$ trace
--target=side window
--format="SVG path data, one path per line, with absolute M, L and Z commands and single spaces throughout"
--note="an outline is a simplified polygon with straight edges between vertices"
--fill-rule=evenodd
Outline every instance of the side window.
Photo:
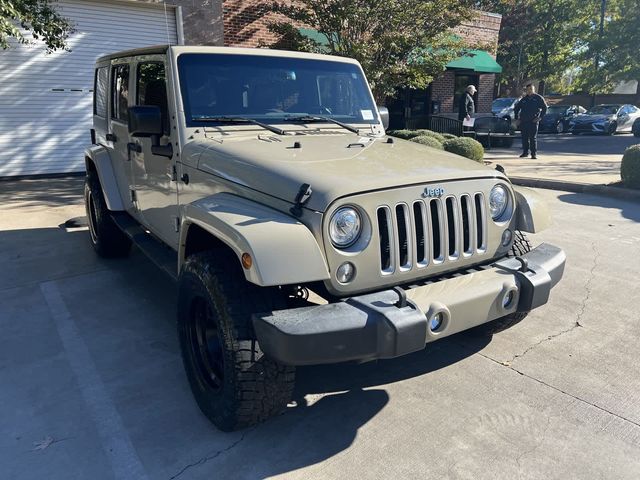
M 164 133 L 168 135 L 169 129 L 169 122 L 167 92 L 166 87 L 165 67 L 163 63 L 157 62 L 146 62 L 144 63 L 139 63 L 137 67 L 136 82 L 136 105 L 143 106 L 158 106 L 161 110 Z
M 112 118 L 126 122 L 128 121 L 128 109 L 129 105 L 128 98 L 129 76 L 129 65 L 117 65 L 113 67 L 112 74 Z
M 97 69 L 96 68 L 94 87 L 94 114 L 104 118 L 107 118 L 107 103 L 108 81 L 108 67 L 102 67 Z

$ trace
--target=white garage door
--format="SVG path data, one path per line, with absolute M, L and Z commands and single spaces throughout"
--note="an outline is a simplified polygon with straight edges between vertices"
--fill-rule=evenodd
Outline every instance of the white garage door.
M 41 46 L 24 46 L 14 44 L 10 50 L 0 50 L 0 177 L 9 176 L 77 172 L 84 170 L 83 150 L 90 142 L 89 131 L 92 121 L 93 66 L 96 58 L 104 54 L 144 46 L 178 43 L 174 8 L 134 2 L 97 2 L 77 0 L 62 0 L 57 3 L 62 14 L 74 22 L 75 30 L 68 43 L 71 51 L 46 54 Z

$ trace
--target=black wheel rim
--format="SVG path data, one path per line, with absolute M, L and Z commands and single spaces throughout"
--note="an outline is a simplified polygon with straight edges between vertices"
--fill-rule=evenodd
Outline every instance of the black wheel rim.
M 197 297 L 192 301 L 189 313 L 189 326 L 188 330 L 189 344 L 197 373 L 201 382 L 212 390 L 221 390 L 224 379 L 224 358 L 222 344 L 210 304 L 203 297 Z
M 90 190 L 88 190 L 86 196 L 86 201 L 89 225 L 89 229 L 91 238 L 93 243 L 97 243 L 96 225 L 97 221 L 96 209 L 92 194 Z

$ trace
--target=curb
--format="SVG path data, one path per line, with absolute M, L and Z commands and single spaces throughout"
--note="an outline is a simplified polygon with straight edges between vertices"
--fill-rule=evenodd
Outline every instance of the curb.
M 588 184 L 545 179 L 521 177 L 508 177 L 513 184 L 528 187 L 566 191 L 578 193 L 601 195 L 624 200 L 640 202 L 640 190 L 634 190 L 626 188 L 603 185 Z

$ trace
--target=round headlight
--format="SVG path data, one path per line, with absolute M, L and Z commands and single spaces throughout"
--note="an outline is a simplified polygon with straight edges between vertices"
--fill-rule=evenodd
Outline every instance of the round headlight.
M 329 232 L 332 243 L 339 248 L 345 248 L 350 246 L 355 243 L 360 236 L 362 224 L 360 215 L 356 209 L 351 207 L 342 207 L 335 212 L 331 218 L 329 226 Z
M 497 185 L 492 188 L 490 193 L 489 200 L 489 204 L 491 215 L 493 220 L 499 219 L 504 213 L 508 205 L 509 195 L 506 189 L 503 185 Z

